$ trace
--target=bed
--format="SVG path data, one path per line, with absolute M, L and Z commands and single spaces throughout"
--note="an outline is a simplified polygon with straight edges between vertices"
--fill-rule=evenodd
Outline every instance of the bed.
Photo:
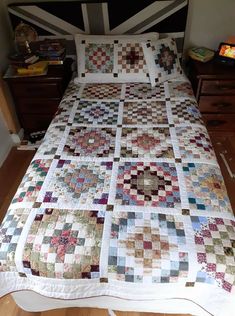
M 133 36 L 92 36 L 81 34 L 75 36 L 78 58 L 78 68 L 64 95 L 57 112 L 14 197 L 2 224 L 0 234 L 0 296 L 11 293 L 19 306 L 28 311 L 37 311 L 65 307 L 95 307 L 113 310 L 167 313 L 184 313 L 201 316 L 230 316 L 235 307 L 234 295 L 235 291 L 235 220 L 218 163 L 189 82 L 180 66 L 175 40 L 171 38 L 159 39 L 156 32 Z M 166 50 L 170 54 L 171 63 L 164 63 Z M 116 63 L 112 64 L 113 57 Z

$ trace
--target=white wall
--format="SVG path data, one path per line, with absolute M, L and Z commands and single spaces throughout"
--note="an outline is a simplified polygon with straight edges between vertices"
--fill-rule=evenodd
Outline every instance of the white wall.
M 186 49 L 193 46 L 204 46 L 213 49 L 217 49 L 220 42 L 224 41 L 229 36 L 235 35 L 235 0 L 189 0 L 189 8 L 187 25 L 186 29 L 185 44 Z
M 12 37 L 11 30 L 9 25 L 9 21 L 7 17 L 5 4 L 0 0 L 0 62 L 0 76 L 5 71 L 8 63 L 7 61 L 7 57 L 11 49 Z M 1 111 L 0 114 L 0 167 L 13 144 L 12 139 L 10 133 L 9 133 L 5 123 Z

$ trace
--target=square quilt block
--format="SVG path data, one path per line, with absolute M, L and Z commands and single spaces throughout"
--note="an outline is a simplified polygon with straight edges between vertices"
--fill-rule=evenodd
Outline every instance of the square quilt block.
M 101 128 L 79 127 L 71 127 L 63 149 L 62 156 L 69 157 L 67 156 L 86 157 L 114 157 L 116 129 L 112 128 Z
M 146 158 L 160 158 L 158 157 L 170 158 L 174 157 L 173 147 L 170 139 L 170 135 L 169 128 L 122 128 L 121 147 L 121 157 Z
M 188 254 L 186 250 L 186 241 L 184 228 L 184 224 L 180 217 L 155 213 L 131 212 L 115 212 L 112 219 L 108 263 L 108 278 L 129 282 L 140 283 L 159 283 L 184 282 L 188 274 Z
M 166 38 L 162 39 L 143 43 L 143 48 L 146 61 L 149 72 L 150 79 L 152 87 L 160 83 L 177 77 L 182 74 L 182 71 L 177 53 L 177 49 L 175 40 L 171 38 Z
M 79 161 L 60 159 L 52 170 L 47 181 L 47 185 L 40 191 L 40 202 L 49 203 L 52 205 L 60 205 L 60 207 L 76 208 L 80 206 L 87 209 L 95 205 L 98 206 L 105 206 L 108 201 L 113 162 L 93 162 Z
M 191 219 L 194 232 L 194 237 L 197 254 L 197 260 L 200 266 L 200 270 L 198 271 L 196 281 L 203 283 L 217 283 L 220 287 L 229 292 L 234 291 L 235 281 L 235 221 L 221 218 L 211 218 L 200 216 L 191 216 Z
M 232 213 L 231 205 L 228 198 L 226 189 L 220 169 L 216 166 L 212 166 L 204 164 L 192 163 L 182 164 L 185 179 L 189 205 L 191 210 L 200 211 L 220 212 L 224 213 L 227 212 Z
M 149 77 L 148 70 L 141 43 L 147 41 L 158 39 L 158 33 L 153 32 L 144 34 L 136 35 L 89 35 L 75 34 L 75 40 L 77 52 L 77 65 L 78 75 L 74 82 L 78 83 L 87 82 L 93 83 L 124 82 L 149 82 Z
M 47 208 L 45 209 L 38 209 L 27 237 L 22 260 L 25 273 L 40 276 L 52 278 L 79 279 L 92 279 L 99 278 L 100 274 L 100 266 L 99 262 L 101 247 L 101 241 L 104 223 L 104 212 L 89 210 L 74 210 Z
M 170 208 L 179 207 L 181 203 L 178 179 L 176 168 L 173 163 L 157 162 L 123 162 L 119 164 L 116 188 L 116 203 L 120 205 L 137 206 L 144 206 Z

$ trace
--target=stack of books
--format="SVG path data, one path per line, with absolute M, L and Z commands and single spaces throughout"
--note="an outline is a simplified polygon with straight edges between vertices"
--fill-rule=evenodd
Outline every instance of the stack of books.
M 189 49 L 188 54 L 192 59 L 197 60 L 202 62 L 206 62 L 212 59 L 213 59 L 215 52 L 213 50 L 203 47 L 196 47 Z
M 17 70 L 19 68 L 27 68 L 28 66 L 33 64 L 39 60 L 39 58 L 37 55 L 33 54 L 25 54 L 27 55 L 21 54 L 16 53 L 14 54 L 9 56 L 9 62 L 12 67 Z
M 47 61 L 49 65 L 54 65 L 63 64 L 66 54 L 66 50 L 61 40 L 46 40 L 37 42 L 36 44 L 37 44 L 36 52 L 40 59 L 41 60 Z

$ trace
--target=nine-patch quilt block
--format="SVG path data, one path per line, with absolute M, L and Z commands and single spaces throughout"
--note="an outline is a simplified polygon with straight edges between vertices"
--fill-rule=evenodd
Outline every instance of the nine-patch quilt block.
M 235 222 L 222 176 L 210 141 L 188 81 L 165 81 L 152 88 L 148 83 L 82 83 L 78 85 L 71 82 L 57 112 L 16 193 L 0 229 L 0 295 L 22 289 L 35 291 L 43 295 L 63 299 L 77 299 L 103 295 L 138 301 L 148 304 L 150 300 L 167 300 L 173 297 L 197 303 L 203 316 L 207 310 L 211 315 L 222 316 L 223 302 L 234 310 L 235 278 Z M 98 68 L 107 74 L 113 66 L 111 58 L 115 51 L 108 42 L 89 46 L 89 52 L 99 51 L 99 55 L 91 56 L 86 65 L 89 72 Z M 117 69 L 125 69 L 126 73 L 134 74 L 136 56 L 130 52 L 129 59 L 118 65 Z M 130 51 L 140 47 L 129 45 Z M 124 49 L 119 42 L 117 49 Z M 137 50 L 141 61 L 141 52 Z

